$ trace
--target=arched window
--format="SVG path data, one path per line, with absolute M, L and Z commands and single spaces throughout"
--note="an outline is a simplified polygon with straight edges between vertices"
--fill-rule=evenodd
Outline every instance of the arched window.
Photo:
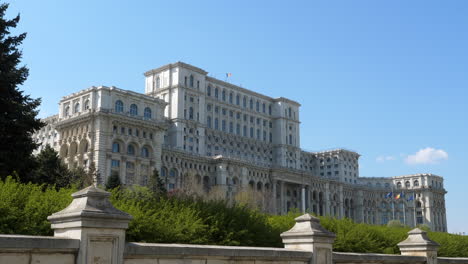
M 78 103 L 77 102 L 74 106 L 74 113 L 78 113 L 80 110 L 80 104 Z
M 211 87 L 212 86 L 208 85 L 207 90 L 207 95 L 210 96 L 211 96 Z
M 127 150 L 127 154 L 129 155 L 133 155 L 131 156 L 135 155 L 135 147 L 132 145 L 128 145 Z
M 150 108 L 148 107 L 147 106 L 144 110 L 144 117 L 148 119 L 151 119 L 152 115 L 152 112 Z
M 115 112 L 119 113 L 123 112 L 123 102 L 121 100 L 117 100 L 115 103 Z
M 160 77 L 157 77 L 156 82 L 156 88 L 160 88 Z
M 401 182 L 397 182 L 397 188 L 401 188 L 402 186 Z
M 70 110 L 70 107 L 68 106 L 66 106 L 64 110 L 64 115 L 65 117 L 69 116 L 70 112 L 69 114 Z
M 410 182 L 408 181 L 405 182 L 405 187 L 408 188 L 410 187 Z
M 190 87 L 192 87 L 193 89 L 194 85 L 194 79 L 193 75 L 190 75 Z
M 138 108 L 136 104 L 132 104 L 130 107 L 130 115 L 134 116 L 138 115 Z
M 219 97 L 219 92 L 218 88 L 215 88 L 214 92 L 215 94 L 215 98 L 218 99 Z
M 167 168 L 163 167 L 161 167 L 161 177 L 166 177 L 167 175 Z
M 141 151 L 141 156 L 145 158 L 148 158 L 149 156 L 149 151 L 148 147 L 143 147 Z
M 86 100 L 84 104 L 84 110 L 88 110 L 90 107 L 90 101 L 88 100 Z
M 174 169 L 171 169 L 169 173 L 169 177 L 177 177 L 177 170 L 173 168 Z
M 419 186 L 419 181 L 418 180 L 414 180 L 413 186 L 414 185 L 415 186 Z
M 416 207 L 419 208 L 423 207 L 422 206 L 422 203 L 419 201 L 416 202 Z
M 118 142 L 114 142 L 112 146 L 112 152 L 117 153 L 121 152 L 120 151 L 120 144 Z

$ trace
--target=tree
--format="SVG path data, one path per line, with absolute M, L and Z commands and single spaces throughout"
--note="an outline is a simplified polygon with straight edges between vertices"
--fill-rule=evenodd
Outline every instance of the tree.
M 55 185 L 59 188 L 69 186 L 71 182 L 70 172 L 67 168 L 65 164 L 60 159 L 57 152 L 53 148 L 47 145 L 35 158 L 36 167 L 28 178 L 34 183 Z
M 154 169 L 154 170 L 151 176 L 148 181 L 148 187 L 155 195 L 156 196 L 162 196 L 167 194 L 167 189 L 166 191 L 165 185 L 163 181 L 159 175 L 159 173 L 157 169 Z
M 94 184 L 96 178 L 98 184 L 100 182 L 100 178 L 99 174 L 96 170 L 94 162 L 91 162 L 90 166 L 86 169 L 82 167 L 77 167 L 73 169 L 72 169 L 70 173 L 71 183 L 75 184 L 77 188 L 84 188 Z
M 121 186 L 121 183 L 120 178 L 118 172 L 114 171 L 113 171 L 107 181 L 105 186 L 107 190 L 111 190 L 117 188 Z
M 34 131 L 41 128 L 44 124 L 36 117 L 38 113 L 37 108 L 40 104 L 40 99 L 33 99 L 19 90 L 18 86 L 22 85 L 28 76 L 28 69 L 24 66 L 19 65 L 22 55 L 22 51 L 17 48 L 26 37 L 26 33 L 19 34 L 18 36 L 10 36 L 10 29 L 16 27 L 20 19 L 18 14 L 14 19 L 9 20 L 4 17 L 9 4 L 0 4 L 0 179 L 15 171 L 23 177 L 33 164 L 31 153 L 37 146 L 31 136 Z

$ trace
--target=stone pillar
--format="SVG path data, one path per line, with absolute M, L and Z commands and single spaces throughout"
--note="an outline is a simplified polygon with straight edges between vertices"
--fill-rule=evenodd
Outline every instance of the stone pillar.
M 285 185 L 284 181 L 281 181 L 280 184 L 280 213 L 281 215 L 285 213 L 286 209 L 284 198 L 285 186 Z
M 273 209 L 272 207 L 273 214 L 278 214 L 277 205 L 277 180 L 273 180 L 272 183 L 272 193 L 273 205 Z
M 340 219 L 344 218 L 344 198 L 343 187 L 341 184 L 339 187 L 339 191 L 338 195 L 339 199 L 338 203 L 339 209 L 339 219 Z
M 306 199 L 305 194 L 306 196 L 305 191 L 306 191 L 305 189 L 305 185 L 302 185 L 301 188 L 301 212 L 304 213 L 305 213 L 306 207 Z
M 295 219 L 296 223 L 294 227 L 288 231 L 281 234 L 285 248 L 290 249 L 309 251 L 313 253 L 311 264 L 332 264 L 332 248 L 335 237 L 335 234 L 323 228 L 320 224 L 319 219 L 308 214 L 305 214 Z
M 325 210 L 324 212 L 326 216 L 327 216 L 331 215 L 331 211 L 330 194 L 330 185 L 328 182 L 326 183 L 325 184 L 324 198 L 325 202 Z
M 72 193 L 73 201 L 67 208 L 48 217 L 55 237 L 62 237 L 76 239 L 80 239 L 80 246 L 76 263 L 79 264 L 94 263 L 107 264 L 119 264 L 123 263 L 123 255 L 125 244 L 125 233 L 132 216 L 113 207 L 109 200 L 110 193 L 102 190 L 93 185 L 73 194 Z
M 402 255 L 411 256 L 423 256 L 427 258 L 427 264 L 437 264 L 437 253 L 439 246 L 439 244 L 429 239 L 426 232 L 418 228 L 416 228 L 408 232 L 408 238 L 398 244 Z

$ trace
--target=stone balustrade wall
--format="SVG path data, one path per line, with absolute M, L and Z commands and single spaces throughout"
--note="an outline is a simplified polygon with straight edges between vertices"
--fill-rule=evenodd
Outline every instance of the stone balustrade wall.
M 91 186 L 72 195 L 75 199 L 67 208 L 48 217 L 55 232 L 54 237 L 11 235 L 0 235 L 0 264 L 123 264 L 336 264 L 357 264 L 361 263 L 390 264 L 410 263 L 417 264 L 468 264 L 468 258 L 447 258 L 437 257 L 438 244 L 428 239 L 425 231 L 417 229 L 411 230 L 407 239 L 398 244 L 403 255 L 396 255 L 365 253 L 353 253 L 331 252 L 335 235 L 322 227 L 318 219 L 308 214 L 296 218 L 296 225 L 290 230 L 281 234 L 286 248 L 241 247 L 173 244 L 125 243 L 125 232 L 132 217 L 114 208 L 108 198 L 110 194 L 93 186 Z

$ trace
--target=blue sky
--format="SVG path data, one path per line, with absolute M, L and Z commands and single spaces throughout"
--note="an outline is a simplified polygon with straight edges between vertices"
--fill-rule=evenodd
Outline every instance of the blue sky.
M 309 151 L 342 147 L 360 152 L 360 176 L 392 176 L 424 172 L 434 173 L 445 177 L 449 232 L 468 232 L 468 207 L 465 202 L 468 184 L 467 166 L 468 104 L 468 1 L 410 1 L 404 0 L 378 1 L 344 0 L 340 1 L 69 1 L 10 1 L 9 17 L 21 12 L 22 19 L 17 32 L 29 32 L 23 47 L 23 61 L 30 69 L 30 77 L 22 88 L 34 97 L 42 97 L 41 117 L 58 112 L 57 104 L 62 96 L 95 85 L 111 85 L 140 92 L 144 91 L 143 71 L 180 60 L 205 69 L 214 77 L 223 78 L 226 72 L 232 72 L 230 82 L 275 97 L 284 96 L 301 102 L 301 146 Z

